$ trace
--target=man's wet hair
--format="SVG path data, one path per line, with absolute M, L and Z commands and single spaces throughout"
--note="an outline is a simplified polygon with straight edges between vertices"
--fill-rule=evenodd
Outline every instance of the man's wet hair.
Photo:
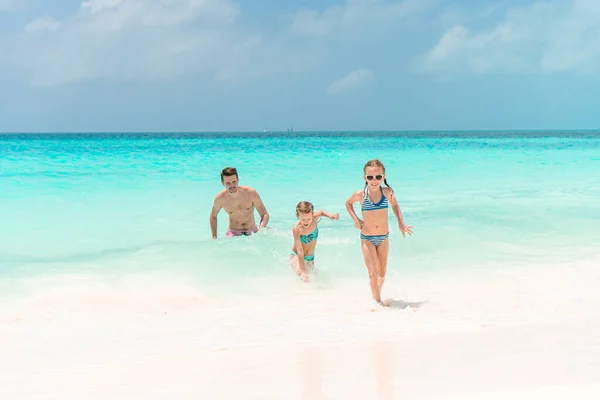
M 234 174 L 239 181 L 239 178 L 237 170 L 237 169 L 233 167 L 227 167 L 223 169 L 220 176 L 221 176 L 221 182 L 223 182 L 224 178 L 225 177 L 234 176 Z

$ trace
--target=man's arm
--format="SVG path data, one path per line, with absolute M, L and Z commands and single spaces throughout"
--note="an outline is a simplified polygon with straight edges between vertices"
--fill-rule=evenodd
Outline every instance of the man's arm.
M 252 190 L 253 196 L 253 203 L 255 207 L 261 218 L 260 220 L 259 229 L 261 229 L 267 226 L 269 219 L 269 215 L 263 202 L 260 196 L 256 190 Z
M 217 238 L 217 216 L 222 206 L 219 196 L 217 196 L 214 200 L 210 215 L 210 226 L 213 240 Z

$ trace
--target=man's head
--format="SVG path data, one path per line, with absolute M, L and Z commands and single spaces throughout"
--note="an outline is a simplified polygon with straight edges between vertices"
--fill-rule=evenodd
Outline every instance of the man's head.
M 238 180 L 239 182 L 238 176 L 237 169 L 232 167 L 227 167 L 222 170 L 221 175 L 221 181 L 223 185 L 228 191 L 228 192 L 233 194 L 237 191 L 238 187 Z

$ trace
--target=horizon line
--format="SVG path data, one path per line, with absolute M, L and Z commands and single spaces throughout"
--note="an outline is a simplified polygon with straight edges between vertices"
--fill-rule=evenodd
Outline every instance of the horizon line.
M 439 133 L 441 132 L 450 133 L 494 132 L 592 132 L 600 132 L 600 128 L 577 128 L 555 129 L 546 129 L 540 128 L 538 129 L 416 129 L 412 130 L 402 129 L 371 129 L 349 130 L 296 130 L 292 131 L 284 130 L 184 130 L 162 131 L 133 130 L 115 131 L 93 131 L 93 130 L 79 131 L 0 131 L 0 135 L 39 134 L 211 134 L 234 133 L 245 133 L 262 134 L 275 133 L 279 134 L 324 133 L 361 133 L 370 132 L 393 133 Z

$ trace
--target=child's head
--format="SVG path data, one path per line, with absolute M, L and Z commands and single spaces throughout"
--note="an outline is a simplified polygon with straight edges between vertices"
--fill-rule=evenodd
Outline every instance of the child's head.
M 313 217 L 314 207 L 311 202 L 302 201 L 297 204 L 296 209 L 296 215 L 299 220 L 300 224 L 304 226 L 304 227 L 308 227 L 312 221 Z
M 382 162 L 378 159 L 368 160 L 363 169 L 364 172 L 365 186 L 370 185 L 373 187 L 379 187 L 383 181 L 386 185 L 386 186 L 390 187 L 386 181 L 385 168 Z

